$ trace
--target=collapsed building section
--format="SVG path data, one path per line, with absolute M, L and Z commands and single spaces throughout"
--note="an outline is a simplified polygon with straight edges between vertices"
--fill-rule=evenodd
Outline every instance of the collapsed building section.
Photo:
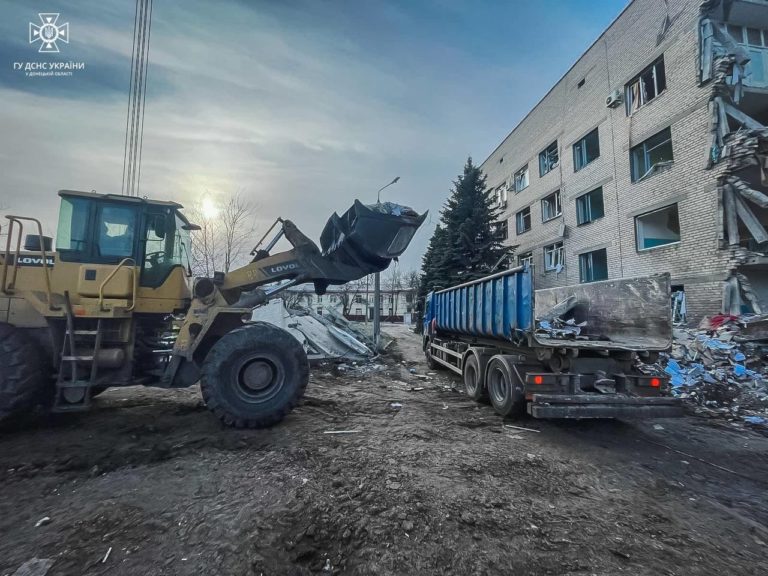
M 712 86 L 709 104 L 711 143 L 707 151 L 706 166 L 716 173 L 719 200 L 720 248 L 729 251 L 727 276 L 724 283 L 722 313 L 738 316 L 744 312 L 761 314 L 768 309 L 768 157 L 768 7 L 764 2 L 717 0 L 709 0 L 702 4 L 699 26 L 699 48 L 700 82 Z

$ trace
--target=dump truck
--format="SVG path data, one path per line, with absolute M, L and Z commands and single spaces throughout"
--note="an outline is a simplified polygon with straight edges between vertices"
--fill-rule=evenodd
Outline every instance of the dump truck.
M 288 332 L 267 323 L 250 321 L 252 310 L 294 284 L 313 283 L 316 294 L 323 294 L 329 285 L 340 284 L 383 270 L 404 251 L 426 216 L 407 207 L 389 203 L 365 205 L 358 201 L 341 216 L 334 212 L 322 232 L 319 247 L 288 220 L 278 219 L 251 251 L 252 260 L 240 268 L 206 277 L 194 277 L 189 263 L 190 234 L 200 228 L 186 218 L 179 203 L 127 196 L 62 190 L 56 243 L 44 235 L 41 222 L 31 217 L 8 215 L 6 250 L 0 252 L 0 422 L 37 411 L 70 412 L 90 409 L 91 399 L 108 388 L 138 384 L 166 388 L 188 387 L 199 382 L 204 403 L 227 426 L 255 428 L 276 424 L 297 404 L 307 384 L 310 369 L 303 346 Z M 271 253 L 280 239 L 285 237 L 292 249 Z
M 661 274 L 639 278 L 619 279 L 554 288 L 534 290 L 533 269 L 525 265 L 431 293 L 426 296 L 423 332 L 423 347 L 429 368 L 446 368 L 462 376 L 466 393 L 476 401 L 489 400 L 496 412 L 505 417 L 529 415 L 535 418 L 599 418 L 674 417 L 682 414 L 680 400 L 669 396 L 668 379 L 654 370 L 641 370 L 641 364 L 651 365 L 657 362 L 660 352 L 670 349 L 672 342 L 669 274 Z

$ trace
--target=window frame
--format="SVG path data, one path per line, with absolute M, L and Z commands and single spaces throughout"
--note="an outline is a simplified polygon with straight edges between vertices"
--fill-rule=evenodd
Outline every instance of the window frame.
M 634 217 L 635 239 L 635 248 L 638 253 L 645 252 L 673 245 L 680 244 L 682 240 L 682 232 L 680 224 L 680 211 L 679 202 L 673 202 L 673 203 L 639 214 Z M 640 218 L 648 216 L 670 209 L 670 208 L 675 207 L 677 213 L 678 235 L 678 239 L 653 246 L 640 248 L 640 237 L 639 230 Z
M 599 186 L 585 193 L 580 195 L 575 198 L 576 214 L 577 226 L 583 226 L 605 217 L 604 191 L 602 186 Z M 599 191 L 599 195 L 602 213 L 600 216 L 594 217 L 592 215 L 593 208 L 591 199 L 593 194 Z M 588 206 L 589 219 L 582 221 L 581 218 L 582 209 L 580 208 L 580 204 L 587 200 L 589 201 Z
M 597 282 L 609 279 L 607 248 L 600 248 L 595 250 L 590 251 L 579 254 L 579 273 L 580 283 L 590 283 Z M 595 267 L 594 260 L 594 255 L 598 253 L 604 253 L 605 257 L 605 278 L 594 278 Z M 589 260 L 588 269 L 593 277 L 589 279 L 585 279 L 585 270 L 587 269 L 585 263 L 587 259 Z
M 559 153 L 558 140 L 556 139 L 542 150 L 539 154 L 539 160 L 540 178 L 552 171 L 559 166 Z M 551 159 L 554 154 L 554 160 Z M 546 171 L 545 168 L 545 163 L 546 165 Z
M 599 127 L 596 127 L 572 145 L 574 166 L 574 172 L 578 172 L 596 160 L 600 157 Z M 597 147 L 597 154 L 593 158 L 589 159 L 587 155 L 588 148 L 586 140 L 593 135 L 595 136 Z
M 518 266 L 522 266 L 527 262 L 529 266 L 533 266 L 533 250 L 526 252 L 518 255 L 517 258 Z
M 505 182 L 495 188 L 496 204 L 497 208 L 505 208 L 507 204 L 508 198 L 508 184 Z
M 516 171 L 513 175 L 513 180 L 514 190 L 515 194 L 519 193 L 526 189 L 530 184 L 530 178 L 529 165 L 527 162 L 523 167 Z M 518 187 L 518 182 L 523 175 L 525 176 L 525 185 L 519 188 Z
M 553 253 L 559 253 L 558 262 L 563 268 L 565 265 L 564 244 L 562 241 L 558 241 L 551 244 L 544 246 L 543 254 L 544 260 L 544 267 L 545 271 L 557 271 L 557 263 L 551 266 L 548 263 L 548 254 Z
M 494 234 L 498 240 L 503 241 L 507 240 L 509 237 L 509 228 L 507 219 L 503 219 L 493 223 L 494 229 Z
M 650 165 L 650 152 L 657 149 L 663 145 L 669 144 L 671 156 L 668 160 L 663 160 L 663 162 L 674 162 L 674 150 L 672 142 L 671 126 L 668 126 L 663 129 L 630 148 L 629 152 L 630 156 L 630 177 L 633 184 L 644 180 L 650 175 L 652 169 L 656 164 Z M 645 168 L 642 174 L 637 174 L 635 158 L 636 151 L 642 149 L 643 157 Z M 668 138 L 650 148 L 647 146 L 647 142 L 666 132 L 668 133 Z
M 521 209 L 515 213 L 516 227 L 516 234 L 518 236 L 530 231 L 532 228 L 532 222 L 531 207 L 530 205 Z M 518 217 L 527 211 L 528 226 L 525 230 L 520 230 L 520 221 Z M 523 222 L 525 218 L 523 215 Z
M 548 222 L 552 220 L 556 219 L 562 216 L 562 203 L 561 190 L 558 189 L 552 193 L 541 199 L 541 209 L 542 223 Z M 556 206 L 558 211 L 556 213 L 545 218 L 545 203 L 552 197 L 556 198 Z
M 625 84 L 624 93 L 626 116 L 630 116 L 645 106 L 667 90 L 666 68 L 664 60 L 664 54 L 662 54 Z M 648 99 L 645 84 L 643 79 L 650 71 L 652 74 L 653 80 L 654 96 Z M 639 83 L 640 88 L 638 92 L 640 103 L 638 106 L 633 108 L 632 87 Z M 659 91 L 659 72 L 657 68 L 657 64 L 661 64 L 661 75 L 663 79 L 663 87 Z

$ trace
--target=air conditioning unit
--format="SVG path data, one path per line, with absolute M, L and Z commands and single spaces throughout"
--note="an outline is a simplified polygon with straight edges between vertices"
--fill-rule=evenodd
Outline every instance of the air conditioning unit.
M 610 108 L 615 108 L 622 104 L 623 99 L 623 95 L 621 89 L 616 89 L 610 93 L 606 99 L 606 106 Z

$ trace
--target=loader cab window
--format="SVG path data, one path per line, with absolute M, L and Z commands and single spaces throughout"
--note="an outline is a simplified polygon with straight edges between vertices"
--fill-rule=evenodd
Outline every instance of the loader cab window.
M 91 206 L 90 200 L 80 198 L 69 198 L 63 197 L 61 204 L 57 229 L 56 248 L 62 260 L 67 261 L 82 261 L 89 250 L 89 229 L 88 225 Z
M 147 213 L 146 218 L 143 261 L 140 284 L 143 286 L 159 288 L 175 267 L 185 265 L 186 250 L 189 244 L 189 233 L 182 228 L 184 223 L 171 209 Z
M 98 252 L 101 257 L 108 260 L 118 260 L 133 257 L 136 232 L 137 211 L 135 207 L 114 205 L 104 205 L 100 207 L 96 231 Z

